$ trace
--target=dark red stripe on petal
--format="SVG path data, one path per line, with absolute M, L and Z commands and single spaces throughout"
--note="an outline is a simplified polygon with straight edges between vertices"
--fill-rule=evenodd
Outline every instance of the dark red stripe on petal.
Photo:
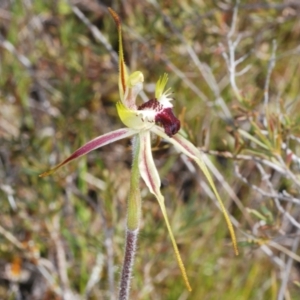
M 91 151 L 95 149 L 103 146 L 114 141 L 115 141 L 115 139 L 127 133 L 129 131 L 126 129 L 121 129 L 123 130 L 118 130 L 114 132 L 103 135 L 92 140 L 74 152 L 66 161 L 70 161 L 71 160 L 79 157 L 90 152 Z
M 56 171 L 56 170 L 69 162 L 86 154 L 96 149 L 106 145 L 110 143 L 114 142 L 123 138 L 129 137 L 137 133 L 133 130 L 127 128 L 123 128 L 103 135 L 96 138 L 90 141 L 83 146 L 81 147 L 72 154 L 65 160 L 53 168 L 51 170 L 40 175 L 40 177 L 44 177 L 49 175 Z
M 187 151 L 192 155 L 197 157 L 198 154 L 197 149 L 194 145 L 186 139 L 182 137 L 182 136 L 178 134 L 178 135 L 173 136 L 173 139 L 178 143 Z M 195 147 L 196 148 L 196 152 L 195 149 Z
M 148 132 L 146 133 L 141 133 L 140 136 L 140 159 L 139 157 L 140 163 L 140 173 L 144 181 L 149 189 L 151 193 L 155 194 L 156 196 L 161 192 L 159 191 L 160 185 L 160 180 L 155 166 L 154 163 L 151 150 L 150 137 L 150 133 Z
M 145 147 L 144 145 L 143 152 L 143 158 L 146 171 L 149 183 L 150 184 L 152 189 L 155 192 L 153 193 L 157 192 L 155 190 L 155 184 L 152 178 L 148 164 L 147 149 L 148 145 L 147 141 L 147 137 L 145 135 L 144 139 Z

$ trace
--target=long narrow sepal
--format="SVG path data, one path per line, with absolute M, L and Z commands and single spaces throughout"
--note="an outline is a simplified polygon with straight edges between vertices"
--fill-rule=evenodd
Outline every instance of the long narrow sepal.
M 166 209 L 164 202 L 164 198 L 160 191 L 160 186 L 161 184 L 159 175 L 154 163 L 151 150 L 150 131 L 146 131 L 144 132 L 140 132 L 140 146 L 139 163 L 139 167 L 140 173 L 144 181 L 149 189 L 151 193 L 155 195 L 159 203 L 163 216 L 165 220 L 174 250 L 177 261 L 182 274 L 182 276 L 188 290 L 191 291 L 192 289 L 189 282 L 184 265 L 181 258 L 170 224 L 167 216 Z
M 122 128 L 103 135 L 96 138 L 90 141 L 81 147 L 72 154 L 66 159 L 62 162 L 50 170 L 39 175 L 41 177 L 45 177 L 52 174 L 53 173 L 58 169 L 64 165 L 75 159 L 80 157 L 96 149 L 124 138 L 130 137 L 137 133 L 135 130 L 127 128 Z
M 123 101 L 126 90 L 126 85 L 128 77 L 126 66 L 124 60 L 123 42 L 122 39 L 122 30 L 121 21 L 118 15 L 113 9 L 109 8 L 108 9 L 114 20 L 117 26 L 118 31 L 119 45 L 119 85 L 120 97 L 122 101 Z
M 176 149 L 183 153 L 195 161 L 200 168 L 204 174 L 212 189 L 218 201 L 227 224 L 231 237 L 233 243 L 233 247 L 236 255 L 238 255 L 238 249 L 234 229 L 226 209 L 218 193 L 212 178 L 209 171 L 206 166 L 201 156 L 201 152 L 191 143 L 179 134 L 173 135 L 175 136 L 170 137 L 164 133 L 163 129 L 157 126 L 155 126 L 150 130 L 169 142 L 174 145 Z
M 186 272 L 185 267 L 181 258 L 180 253 L 178 249 L 176 241 L 171 228 L 167 214 L 166 208 L 164 204 L 164 199 L 162 195 L 160 201 L 158 201 L 164 218 L 173 247 L 177 261 L 178 264 L 182 274 L 182 276 L 188 291 L 191 292 L 192 290 L 191 286 L 188 279 Z M 159 199 L 158 196 L 157 199 Z

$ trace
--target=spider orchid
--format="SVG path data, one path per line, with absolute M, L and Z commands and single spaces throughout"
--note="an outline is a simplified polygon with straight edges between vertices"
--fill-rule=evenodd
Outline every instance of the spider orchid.
M 238 254 L 236 239 L 233 227 L 226 210 L 215 187 L 213 180 L 201 156 L 201 152 L 191 143 L 179 133 L 180 127 L 180 121 L 173 115 L 170 89 L 165 90 L 166 85 L 169 77 L 165 74 L 156 82 L 155 95 L 156 96 L 139 106 L 136 105 L 136 98 L 143 87 L 144 76 L 139 70 L 128 76 L 123 54 L 121 22 L 118 15 L 111 9 L 109 10 L 118 28 L 119 44 L 119 87 L 120 99 L 116 104 L 119 117 L 126 127 L 111 132 L 100 136 L 90 141 L 81 147 L 65 160 L 50 170 L 40 175 L 42 177 L 48 176 L 67 163 L 88 153 L 91 151 L 124 138 L 134 137 L 133 142 L 133 163 L 132 167 L 130 191 L 128 202 L 127 231 L 133 231 L 138 230 L 140 217 L 140 206 L 141 202 L 139 190 L 139 176 L 141 176 L 152 194 L 156 197 L 160 206 L 171 240 L 182 275 L 188 290 L 191 290 L 184 266 L 177 247 L 169 222 L 164 202 L 164 198 L 160 191 L 161 181 L 157 170 L 155 166 L 151 150 L 151 134 L 155 134 L 174 146 L 178 152 L 183 153 L 191 159 L 200 167 L 211 187 L 218 201 L 227 223 L 233 243 L 235 253 Z

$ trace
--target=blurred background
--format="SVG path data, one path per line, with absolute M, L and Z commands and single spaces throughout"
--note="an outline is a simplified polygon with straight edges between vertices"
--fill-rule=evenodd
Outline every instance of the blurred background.
M 272 1 L 254 0 L 241 2 L 192 0 L 174 1 L 98 1 L 94 0 L 66 1 L 0 0 L 0 265 L 0 299 L 116 299 L 125 239 L 126 201 L 128 192 L 131 161 L 130 140 L 124 140 L 95 151 L 63 168 L 50 177 L 40 179 L 38 175 L 65 158 L 82 144 L 100 135 L 123 126 L 117 115 L 115 104 L 118 99 L 117 29 L 106 7 L 112 7 L 123 20 L 125 59 L 129 69 L 143 71 L 145 78 L 145 101 L 153 96 L 155 83 L 164 72 L 169 74 L 169 85 L 174 93 L 174 111 L 181 121 L 183 132 L 197 147 L 201 148 L 218 190 L 231 216 L 237 234 L 240 256 L 235 256 L 224 218 L 202 173 L 185 157 L 164 141 L 153 138 L 153 153 L 160 174 L 169 217 L 193 290 L 188 294 L 182 279 L 158 204 L 142 182 L 143 201 L 142 220 L 130 299 L 300 299 L 300 253 L 299 249 L 300 217 L 300 146 L 300 1 Z

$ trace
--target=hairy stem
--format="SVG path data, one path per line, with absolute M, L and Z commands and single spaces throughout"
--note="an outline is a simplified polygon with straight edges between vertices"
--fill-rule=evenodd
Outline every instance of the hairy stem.
M 127 230 L 126 235 L 126 244 L 124 260 L 121 278 L 120 285 L 119 300 L 127 300 L 129 297 L 130 284 L 131 280 L 132 269 L 134 262 L 134 258 L 136 250 L 138 232 L 139 230 L 137 229 L 133 231 L 131 230 Z

